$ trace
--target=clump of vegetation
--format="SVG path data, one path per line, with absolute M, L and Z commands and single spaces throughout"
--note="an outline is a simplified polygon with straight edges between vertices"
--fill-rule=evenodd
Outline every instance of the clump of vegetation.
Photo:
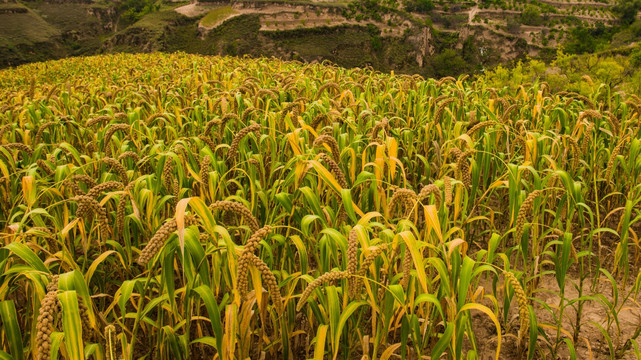
M 479 79 L 444 77 L 439 80 L 318 64 L 157 53 L 133 55 L 117 54 L 28 65 L 0 72 L 0 149 L 0 350 L 3 358 L 192 358 L 372 359 L 409 358 L 456 359 L 613 358 L 638 357 L 641 248 L 637 239 L 640 205 L 641 99 L 618 88 L 607 68 L 580 77 L 581 88 L 554 83 L 542 63 L 531 62 L 511 71 L 500 69 Z M 556 66 L 574 67 L 579 59 L 560 54 Z
M 119 12 L 121 12 L 122 19 L 129 23 L 133 23 L 139 20 L 146 14 L 156 11 L 160 9 L 160 3 L 155 0 L 124 0 L 119 2 L 118 7 Z

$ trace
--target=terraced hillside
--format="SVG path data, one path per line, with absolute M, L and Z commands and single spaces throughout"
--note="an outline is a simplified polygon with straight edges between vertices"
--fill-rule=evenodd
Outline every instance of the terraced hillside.
M 53 1 L 8 0 L 0 6 L 0 66 L 14 65 L 30 61 L 84 54 L 123 52 L 181 51 L 211 55 L 243 55 L 272 57 L 310 62 L 328 60 L 346 67 L 360 67 L 371 66 L 378 70 L 437 76 L 476 72 L 526 56 L 547 59 L 553 58 L 559 45 L 572 52 L 588 52 L 629 47 L 641 39 L 641 20 L 638 25 L 621 24 L 623 17 L 620 6 L 607 2 L 503 1 L 494 0 L 456 1 L 406 0 L 402 2 L 383 0 L 326 1 L 276 0 L 245 0 L 202 2 L 184 2 L 141 0 L 129 0 L 116 3 L 103 0 L 63 0 Z
M 556 91 L 544 80 L 493 88 L 493 78 L 424 79 L 420 76 L 386 74 L 365 69 L 272 60 L 156 53 L 110 55 L 37 63 L 0 71 L 0 356 L 4 359 L 186 359 L 390 359 L 394 358 L 471 359 L 640 359 L 641 223 L 641 99 L 584 75 L 582 80 L 593 85 L 582 94 L 565 90 Z

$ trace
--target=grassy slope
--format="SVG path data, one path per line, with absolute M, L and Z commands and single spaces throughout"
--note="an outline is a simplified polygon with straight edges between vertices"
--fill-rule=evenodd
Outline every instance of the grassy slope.
M 57 4 L 43 3 L 37 8 L 41 15 L 48 23 L 64 32 L 67 31 L 74 31 L 79 32 L 78 29 L 83 29 L 102 26 L 99 19 L 93 16 L 88 16 L 88 6 L 83 4 Z
M 233 10 L 230 6 L 226 6 L 211 10 L 208 14 L 203 17 L 200 22 L 200 25 L 206 27 L 213 27 L 221 21 L 232 15 L 237 14 L 237 11 Z
M 31 45 L 48 41 L 53 38 L 60 35 L 60 31 L 48 23 L 41 17 L 37 15 L 34 11 L 20 4 L 3 4 L 3 7 L 18 8 L 26 9 L 27 13 L 0 14 L 0 47 L 10 47 L 20 45 Z

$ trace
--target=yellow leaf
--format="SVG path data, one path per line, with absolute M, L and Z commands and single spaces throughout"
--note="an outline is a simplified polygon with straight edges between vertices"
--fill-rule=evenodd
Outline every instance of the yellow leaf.
M 385 161 L 385 147 L 382 145 L 377 145 L 376 149 L 375 170 L 375 176 L 379 183 L 379 185 L 382 180 Z
M 325 351 L 324 352 L 328 329 L 328 325 L 324 324 L 319 326 L 317 332 L 315 347 L 314 352 L 314 360 L 323 360 Z
M 317 172 L 322 180 L 328 185 L 341 197 L 341 191 L 342 187 L 338 183 L 332 173 L 328 170 L 319 162 L 315 160 L 311 160 L 307 162 L 317 171 Z M 355 212 L 360 216 L 364 216 L 364 214 L 356 204 L 352 202 Z
M 287 138 L 290 145 L 295 155 L 301 155 L 302 153 L 299 144 L 300 139 L 298 135 L 298 130 L 295 131 L 287 134 Z
M 36 199 L 36 190 L 34 178 L 33 176 L 23 176 L 22 179 L 22 187 L 23 195 L 28 207 L 31 208 L 34 203 L 35 203 Z
M 424 211 L 427 228 L 427 234 L 429 234 L 432 230 L 441 243 L 443 239 L 440 222 L 438 218 L 438 210 L 435 205 L 428 205 L 424 207 Z
M 467 303 L 460 309 L 459 313 L 470 310 L 477 310 L 482 312 L 489 316 L 493 322 L 495 326 L 497 335 L 497 341 L 496 354 L 495 356 L 496 360 L 500 359 L 501 337 L 501 328 L 498 320 L 492 311 L 487 307 L 483 305 L 475 303 Z
M 185 223 L 184 219 L 187 206 L 192 198 L 188 198 L 182 199 L 177 203 L 176 208 L 175 219 L 177 227 L 177 231 L 181 252 L 181 256 L 184 256 L 184 235 Z
M 401 345 L 401 343 L 396 343 L 386 348 L 384 352 L 382 354 L 380 358 L 380 360 L 388 360 L 393 354 Z
M 448 243 L 448 257 L 452 256 L 453 251 L 460 247 L 461 248 L 460 253 L 465 256 L 467 251 L 468 246 L 467 242 L 459 238 L 453 240 Z
M 396 159 L 398 154 L 398 143 L 396 139 L 390 136 L 387 140 L 388 161 L 388 165 L 390 173 L 390 177 L 391 181 L 394 181 L 396 172 L 396 164 L 393 159 Z
M 423 292 L 426 293 L 428 292 L 428 288 L 427 277 L 423 263 L 423 257 L 421 252 L 419 251 L 417 242 L 413 234 L 409 231 L 404 231 L 396 236 L 401 238 L 405 242 L 407 249 L 411 252 L 412 257 L 419 281 Z

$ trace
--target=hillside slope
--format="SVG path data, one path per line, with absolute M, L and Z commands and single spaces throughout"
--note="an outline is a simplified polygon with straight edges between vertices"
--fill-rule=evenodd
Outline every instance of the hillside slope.
M 606 32 L 618 23 L 610 2 L 565 2 L 545 1 L 530 3 L 525 0 L 498 1 L 490 0 L 432 2 L 428 0 L 407 0 L 400 2 L 385 0 L 324 1 L 286 0 L 245 0 L 198 2 L 147 2 L 147 7 L 127 8 L 128 2 L 118 3 L 102 0 L 61 0 L 44 2 L 11 0 L 0 7 L 0 66 L 9 66 L 50 58 L 101 53 L 122 52 L 181 51 L 211 55 L 241 55 L 262 56 L 309 62 L 328 60 L 342 66 L 371 66 L 377 70 L 440 76 L 481 71 L 499 64 L 526 57 L 552 58 L 560 44 L 576 41 L 573 28 L 587 29 L 589 37 L 603 27 Z M 619 47 L 633 44 L 641 35 L 641 30 L 606 42 L 617 41 Z M 577 46 L 587 47 L 580 38 Z

